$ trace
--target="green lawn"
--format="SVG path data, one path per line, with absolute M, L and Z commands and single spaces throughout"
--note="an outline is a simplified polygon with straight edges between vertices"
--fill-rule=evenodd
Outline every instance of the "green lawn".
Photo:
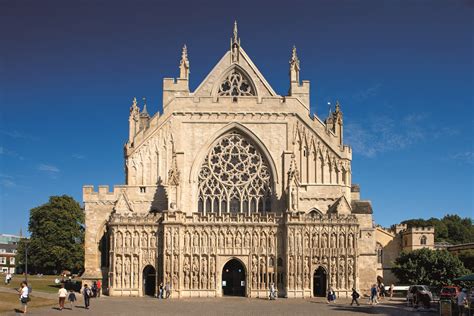
M 16 309 L 20 309 L 22 308 L 20 303 L 18 294 L 12 293 L 8 293 L 0 292 L 0 313 L 12 311 Z M 28 309 L 37 307 L 50 306 L 57 304 L 56 300 L 42 298 L 36 297 L 32 294 L 31 300 L 28 304 Z
M 60 286 L 59 284 L 55 284 L 55 279 L 61 279 L 61 276 L 49 275 L 38 276 L 34 275 L 28 275 L 28 285 L 32 288 L 32 292 L 33 296 L 36 291 L 42 292 L 53 293 L 57 293 Z M 2 282 L 1 281 L 0 286 L 2 287 L 15 288 L 19 288 L 20 284 L 24 279 L 24 275 L 17 275 L 15 274 L 9 286 L 4 284 L 6 283 Z M 75 278 L 76 281 L 80 281 L 80 278 Z

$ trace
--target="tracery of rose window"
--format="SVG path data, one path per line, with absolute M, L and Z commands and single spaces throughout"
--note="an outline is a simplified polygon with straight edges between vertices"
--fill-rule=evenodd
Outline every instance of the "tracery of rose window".
M 235 69 L 224 79 L 219 88 L 218 95 L 221 96 L 231 96 L 235 97 L 242 96 L 254 96 L 255 92 L 251 84 L 249 79 L 242 73 L 236 69 Z
M 256 146 L 242 136 L 239 132 L 233 131 L 221 137 L 214 146 L 204 160 L 199 175 L 199 190 L 198 211 L 205 213 L 210 212 L 221 213 L 230 212 L 234 213 L 269 212 L 271 205 L 271 176 L 268 164 L 263 156 Z

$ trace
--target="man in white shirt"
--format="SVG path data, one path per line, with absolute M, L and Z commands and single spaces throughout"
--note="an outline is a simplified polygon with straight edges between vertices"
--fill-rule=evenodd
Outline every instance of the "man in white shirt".
M 64 307 L 65 300 L 67 295 L 68 294 L 66 289 L 64 287 L 64 282 L 63 284 L 62 282 L 61 287 L 58 292 L 59 300 L 59 308 L 61 311 Z
M 463 288 L 461 292 L 458 294 L 457 299 L 457 303 L 459 312 L 459 316 L 464 316 L 465 305 L 467 302 L 467 289 L 465 288 Z

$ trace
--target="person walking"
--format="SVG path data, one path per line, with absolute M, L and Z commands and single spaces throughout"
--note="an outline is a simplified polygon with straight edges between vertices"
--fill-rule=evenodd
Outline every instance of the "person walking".
M 101 285 L 102 285 L 100 280 L 98 280 L 96 284 L 97 286 L 97 297 L 100 297 L 101 293 Z
M 64 282 L 63 284 L 62 282 L 61 287 L 58 292 L 59 302 L 59 310 L 63 310 L 64 308 L 64 304 L 66 299 L 67 293 L 67 291 L 64 287 Z
M 391 284 L 389 290 L 390 300 L 392 299 L 394 290 L 394 284 Z
M 270 286 L 270 292 L 269 299 L 271 300 L 275 300 L 276 298 L 276 292 L 274 283 L 271 283 Z
M 89 309 L 90 303 L 90 297 L 92 296 L 92 292 L 90 288 L 89 288 L 87 284 L 85 284 L 83 289 L 82 294 L 84 298 L 85 308 L 88 309 Z
M 374 284 L 373 285 L 371 288 L 370 297 L 370 301 L 371 305 L 375 305 L 378 304 L 377 295 L 378 295 L 377 286 L 378 285 Z
M 92 291 L 92 297 L 96 297 L 97 295 L 97 283 L 98 282 L 94 281 L 91 289 Z
M 328 291 L 327 298 L 327 302 L 328 304 L 335 301 L 336 297 L 335 293 L 332 287 L 330 287 Z
M 355 288 L 352 288 L 352 292 L 351 297 L 352 295 L 352 300 L 350 305 L 352 306 L 354 302 L 358 305 L 356 306 L 360 306 L 360 305 L 358 301 L 358 297 L 359 299 L 360 295 L 356 290 Z
M 159 297 L 157 298 L 162 299 L 163 299 L 163 283 L 161 282 L 159 286 Z
M 29 298 L 29 293 L 28 286 L 26 281 L 25 281 L 21 283 L 20 288 L 18 291 L 20 295 L 20 301 L 23 308 L 23 313 L 26 314 L 27 312 L 27 305 Z
M 465 312 L 465 308 L 467 305 L 467 289 L 465 288 L 463 288 L 461 292 L 458 294 L 457 299 L 457 305 L 459 313 L 458 315 L 460 316 L 464 316 Z
M 71 289 L 68 295 L 68 299 L 70 306 L 71 311 L 73 308 L 73 304 L 77 299 L 75 294 L 73 290 Z

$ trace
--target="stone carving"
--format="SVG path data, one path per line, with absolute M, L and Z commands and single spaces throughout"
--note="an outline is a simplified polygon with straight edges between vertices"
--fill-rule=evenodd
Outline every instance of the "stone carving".
M 141 240 L 142 246 L 141 244 L 142 248 L 147 248 L 148 246 L 148 236 L 146 232 L 142 232 L 142 242 Z
M 130 257 L 128 256 L 125 257 L 124 270 L 124 288 L 129 288 L 130 282 L 131 266 Z
M 343 233 L 340 233 L 339 238 L 339 248 L 345 248 L 345 237 Z
M 190 247 L 190 235 L 189 231 L 186 231 L 184 235 L 184 245 L 185 249 L 189 249 Z
M 257 272 L 258 268 L 257 264 L 257 260 L 256 256 L 253 256 L 252 259 L 252 284 L 253 288 L 257 288 Z
M 197 232 L 194 232 L 193 237 L 193 245 L 194 247 L 198 247 L 199 245 L 199 236 Z
M 135 256 L 133 258 L 133 267 L 134 279 L 134 283 L 133 287 L 136 288 L 138 288 L 139 282 L 139 265 L 138 258 L 139 257 Z
M 336 236 L 333 232 L 333 234 L 331 234 L 331 248 L 336 248 Z
M 327 233 L 324 233 L 322 237 L 322 248 L 328 248 L 328 237 Z
M 156 246 L 156 237 L 154 232 L 151 233 L 150 242 L 150 248 L 155 248 Z
M 210 259 L 209 267 L 210 269 L 210 289 L 214 289 L 215 287 L 215 261 L 214 257 L 211 256 Z
M 167 249 L 171 249 L 171 234 L 169 228 L 166 233 L 166 238 L 165 236 L 166 244 Z
M 199 272 L 199 260 L 197 256 L 196 255 L 193 259 L 193 264 L 192 268 L 193 274 L 193 286 L 196 290 L 199 286 L 199 282 L 198 278 Z
M 241 234 L 242 233 L 238 232 L 237 233 L 235 244 L 235 247 L 240 248 L 242 245 L 242 241 Z
M 116 239 L 116 246 L 117 248 L 121 248 L 122 246 L 122 234 L 121 232 L 117 232 Z
M 173 236 L 173 245 L 175 249 L 179 249 L 179 243 L 178 230 L 175 230 Z
M 190 266 L 189 257 L 186 256 L 184 260 L 183 268 L 184 276 L 184 286 L 186 289 L 190 288 Z
M 115 283 L 116 287 L 121 288 L 122 286 L 122 261 L 120 256 L 119 255 L 116 259 L 115 266 Z
M 133 247 L 136 249 L 140 248 L 139 247 L 139 233 L 137 232 L 134 233 L 133 242 Z
M 348 268 L 347 266 L 348 271 L 347 276 L 348 274 L 348 289 L 350 289 L 354 287 L 353 281 L 354 279 L 354 273 L 353 262 L 351 258 L 349 258 L 348 261 Z
M 312 247 L 315 248 L 319 248 L 319 234 L 317 233 L 313 233 L 312 242 Z
M 128 248 L 131 246 L 131 233 L 127 231 L 126 234 L 125 243 L 125 247 Z
M 339 265 L 338 273 L 339 273 L 338 279 L 339 283 L 338 284 L 338 288 L 343 289 L 341 288 L 345 288 L 345 277 L 344 279 L 345 273 L 345 269 L 344 262 L 345 264 L 344 258 L 340 258 Z

